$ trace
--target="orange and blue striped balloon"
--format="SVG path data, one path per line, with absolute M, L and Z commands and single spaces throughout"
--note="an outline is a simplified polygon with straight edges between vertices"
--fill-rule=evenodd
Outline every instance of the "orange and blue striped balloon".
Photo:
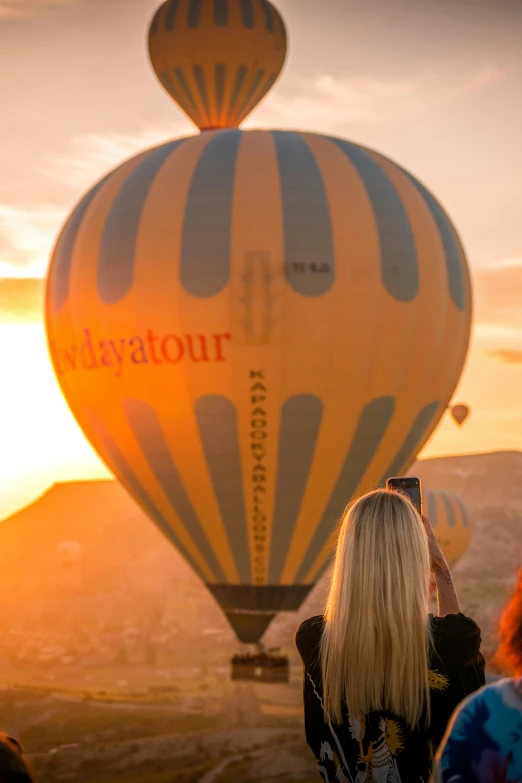
M 278 11 L 268 0 L 166 0 L 153 18 L 149 33 L 149 49 L 152 65 L 161 83 L 174 100 L 201 130 L 213 128 L 237 127 L 269 91 L 276 81 L 283 67 L 286 55 L 287 39 L 284 23 Z
M 47 325 L 50 351 L 59 382 L 74 414 L 98 453 L 209 587 L 243 641 L 257 641 L 277 611 L 298 608 L 329 561 L 338 520 L 350 498 L 407 469 L 444 414 L 459 379 L 468 348 L 471 314 L 470 282 L 464 253 L 454 226 L 432 194 L 404 169 L 377 153 L 344 140 L 307 133 L 229 129 L 169 142 L 125 162 L 91 190 L 71 214 L 55 249 L 47 281 Z
M 466 552 L 470 544 L 472 535 L 472 524 L 465 506 L 460 497 L 454 494 L 437 490 L 428 490 L 425 494 L 425 503 L 426 513 L 431 523 L 440 546 L 450 566 L 455 565 Z

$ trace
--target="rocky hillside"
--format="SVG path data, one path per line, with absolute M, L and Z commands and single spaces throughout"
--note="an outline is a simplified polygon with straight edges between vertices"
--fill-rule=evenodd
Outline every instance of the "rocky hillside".
M 134 655 L 152 661 L 155 655 L 179 655 L 180 649 L 214 640 L 231 649 L 235 640 L 215 603 L 187 565 L 116 482 L 88 482 L 57 485 L 29 507 L 0 524 L 0 587 L 4 596 L 10 596 L 0 607 L 0 656 L 19 661 L 103 663 Z M 477 455 L 421 461 L 414 468 L 411 475 L 420 475 L 425 486 L 457 492 L 469 508 L 475 527 L 472 546 L 455 571 L 464 609 L 478 618 L 484 630 L 487 644 L 493 649 L 496 619 L 522 560 L 522 452 Z M 266 643 L 290 645 L 297 622 L 322 608 L 327 582 L 323 579 L 298 614 L 279 616 L 267 634 Z M 137 639 L 143 641 L 138 655 Z

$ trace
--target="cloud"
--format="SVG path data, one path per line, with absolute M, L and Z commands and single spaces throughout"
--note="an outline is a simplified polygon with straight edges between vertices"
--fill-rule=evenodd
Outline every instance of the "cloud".
M 0 4 L 0 22 L 4 19 L 17 19 L 35 16 L 55 8 L 76 5 L 84 0 L 13 0 L 5 1 Z
M 62 155 L 49 156 L 44 167 L 44 173 L 56 182 L 68 185 L 74 192 L 64 204 L 39 204 L 21 207 L 0 203 L 0 277 L 42 277 L 45 273 L 53 247 L 61 227 L 77 200 L 81 197 L 82 193 L 113 168 L 131 156 L 176 136 L 185 135 L 191 132 L 188 121 L 177 126 L 160 126 L 153 128 L 145 128 L 129 134 L 116 133 L 83 135 L 73 139 L 68 152 Z
M 0 203 L 0 277 L 40 277 L 45 274 L 52 248 L 66 216 L 67 208 L 46 204 L 23 208 Z
M 517 269 L 522 268 L 522 256 L 515 257 L 510 257 L 486 266 L 482 268 L 492 271 L 494 270 L 513 269 Z
M 514 256 L 503 261 L 483 267 L 478 267 L 473 270 L 473 283 L 475 298 L 476 320 L 481 323 L 498 324 L 517 329 L 522 328 L 522 309 L 520 304 L 522 287 L 522 259 Z
M 522 326 L 512 325 L 505 323 L 482 322 L 478 321 L 474 327 L 474 336 L 478 342 L 488 346 L 492 343 L 501 341 L 505 344 L 510 343 L 514 346 L 522 346 Z M 497 350 L 492 348 L 490 350 Z
M 489 356 L 497 359 L 504 363 L 509 364 L 522 364 L 522 350 L 508 349 L 495 349 L 487 352 Z
M 506 364 L 522 364 L 522 309 L 520 305 L 520 293 L 522 289 L 522 258 L 514 256 L 499 262 L 473 270 L 475 302 L 474 346 L 483 351 L 485 355 Z
M 43 173 L 56 181 L 84 189 L 92 185 L 109 171 L 132 156 L 173 138 L 194 133 L 195 130 L 187 120 L 174 124 L 146 127 L 130 133 L 85 134 L 72 139 L 69 149 L 65 154 L 49 156 L 43 168 Z
M 493 65 L 486 65 L 471 73 L 461 81 L 453 86 L 453 90 L 458 94 L 476 92 L 498 81 L 504 76 L 504 71 Z
M 41 322 L 43 315 L 44 282 L 40 279 L 28 279 L 0 279 L 0 324 L 25 322 Z
M 487 64 L 467 71 L 455 73 L 457 66 L 447 66 L 439 72 L 432 71 L 420 72 L 408 77 L 382 79 L 368 76 L 357 76 L 340 78 L 327 74 L 318 74 L 312 79 L 295 78 L 292 83 L 287 77 L 284 87 L 277 89 L 255 115 L 256 121 L 248 121 L 247 126 L 271 123 L 283 127 L 309 127 L 311 119 L 315 130 L 323 133 L 348 124 L 384 125 L 393 120 L 414 114 L 425 112 L 427 106 L 433 109 L 452 102 L 466 94 L 480 92 L 499 80 L 506 74 L 494 65 Z

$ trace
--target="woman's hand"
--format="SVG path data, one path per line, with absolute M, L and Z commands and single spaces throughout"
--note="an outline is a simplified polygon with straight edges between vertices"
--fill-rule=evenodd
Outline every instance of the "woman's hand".
M 424 515 L 422 518 L 428 538 L 431 566 L 434 573 L 437 587 L 438 609 L 438 614 L 443 617 L 448 614 L 457 614 L 461 612 L 460 606 L 453 582 L 450 570 L 445 557 L 437 540 L 430 522 Z
M 449 568 L 446 559 L 438 542 L 430 522 L 424 515 L 422 518 L 428 538 L 431 566 L 433 571 L 436 573 L 449 573 Z

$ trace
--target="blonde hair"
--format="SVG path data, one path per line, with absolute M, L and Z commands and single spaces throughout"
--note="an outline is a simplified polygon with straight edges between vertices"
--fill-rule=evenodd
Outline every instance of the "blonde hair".
M 406 497 L 388 490 L 376 490 L 365 495 L 349 506 L 343 516 L 325 612 L 325 626 L 320 647 L 325 717 L 337 723 L 342 723 L 342 703 L 346 703 L 350 715 L 356 718 L 381 709 L 401 717 L 413 728 L 418 725 L 423 715 L 429 720 L 430 708 L 428 666 L 431 637 L 428 616 L 430 576 L 430 561 L 427 535 L 420 516 Z

